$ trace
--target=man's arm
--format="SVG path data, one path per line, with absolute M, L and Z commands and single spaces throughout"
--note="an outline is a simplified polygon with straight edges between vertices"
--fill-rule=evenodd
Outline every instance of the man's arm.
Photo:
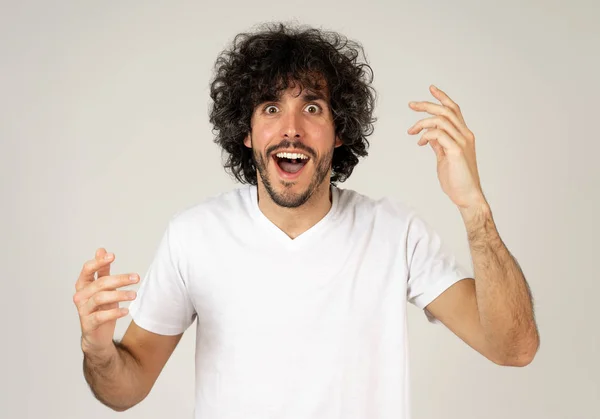
M 132 321 L 121 341 L 115 343 L 107 353 L 84 353 L 84 360 L 83 365 L 84 375 L 95 397 L 101 402 L 115 411 L 124 411 L 134 406 L 143 400 L 149 393 L 164 366 L 180 340 L 183 334 L 171 336 L 160 335 L 144 330 Z
M 488 358 L 501 365 L 524 366 L 532 361 L 539 347 L 539 335 L 535 321 L 532 298 L 529 287 L 519 266 L 502 241 L 496 228 L 489 205 L 484 205 L 474 209 L 460 209 L 467 231 L 475 278 L 468 281 L 460 281 L 452 286 L 428 305 L 426 309 L 463 340 Z

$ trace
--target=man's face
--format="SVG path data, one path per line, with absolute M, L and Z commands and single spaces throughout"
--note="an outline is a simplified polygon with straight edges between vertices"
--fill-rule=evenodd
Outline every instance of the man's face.
M 252 149 L 259 176 L 257 181 L 262 183 L 273 201 L 279 206 L 293 208 L 303 205 L 320 186 L 329 186 L 332 160 L 334 149 L 343 143 L 336 137 L 332 113 L 329 107 L 326 91 L 316 92 L 306 89 L 301 92 L 299 87 L 292 86 L 283 92 L 278 100 L 259 104 L 254 110 L 251 122 L 252 132 L 244 141 L 245 145 Z M 281 152 L 300 153 L 304 156 L 291 155 L 277 156 Z

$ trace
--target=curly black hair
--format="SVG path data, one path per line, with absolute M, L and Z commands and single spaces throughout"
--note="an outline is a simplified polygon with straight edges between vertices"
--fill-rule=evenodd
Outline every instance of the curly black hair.
M 260 103 L 273 100 L 292 83 L 306 89 L 320 90 L 327 86 L 335 130 L 343 144 L 336 148 L 333 153 L 331 183 L 343 182 L 350 176 L 360 157 L 366 157 L 369 144 L 366 137 L 373 133 L 373 125 L 376 120 L 373 113 L 377 94 L 371 84 L 373 80 L 373 71 L 367 63 L 358 61 L 359 55 L 365 56 L 362 45 L 338 33 L 304 26 L 292 27 L 280 22 L 261 24 L 257 33 L 241 33 L 235 36 L 231 48 L 223 51 L 216 60 L 214 68 L 214 78 L 210 84 L 210 96 L 213 102 L 209 113 L 210 121 L 213 125 L 214 141 L 229 155 L 223 167 L 242 183 L 257 184 L 256 168 L 252 150 L 244 145 L 243 140 L 251 131 L 251 118 L 255 108 Z

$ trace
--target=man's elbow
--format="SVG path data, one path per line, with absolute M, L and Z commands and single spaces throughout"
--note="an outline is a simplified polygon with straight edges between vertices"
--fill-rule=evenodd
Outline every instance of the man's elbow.
M 503 366 L 520 367 L 524 367 L 528 365 L 532 362 L 536 355 L 538 351 L 539 347 L 539 338 L 537 338 L 531 343 L 518 347 L 518 349 L 511 352 L 501 357 L 494 361 L 497 364 Z
M 114 403 L 107 400 L 100 398 L 98 394 L 94 394 L 97 400 L 104 405 L 112 410 L 116 412 L 124 412 L 132 408 L 140 403 L 145 399 L 148 394 L 145 395 L 140 399 L 136 401 L 124 403 Z
M 508 367 L 524 367 L 530 364 L 533 360 L 535 356 L 529 355 L 523 355 L 518 357 L 510 357 L 503 360 L 497 363 L 498 365 Z
M 111 405 L 104 403 L 102 404 L 104 404 L 111 409 L 116 412 L 123 412 L 127 411 L 135 406 L 141 402 L 142 401 L 140 401 L 133 404 L 125 406 L 121 406 Z

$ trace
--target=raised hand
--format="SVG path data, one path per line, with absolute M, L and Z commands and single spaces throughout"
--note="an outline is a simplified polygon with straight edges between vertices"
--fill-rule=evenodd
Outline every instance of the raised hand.
M 429 143 L 436 154 L 438 178 L 443 190 L 458 207 L 463 210 L 474 208 L 487 204 L 482 189 L 476 161 L 475 137 L 466 124 L 459 106 L 445 93 L 432 85 L 430 89 L 433 96 L 439 100 L 440 104 L 426 101 L 413 102 L 409 103 L 410 108 L 418 112 L 426 112 L 434 116 L 420 120 L 407 130 L 409 134 L 414 135 L 425 130 L 417 144 L 423 146 Z
M 113 338 L 117 319 L 127 315 L 128 309 L 119 307 L 119 301 L 130 301 L 136 298 L 136 292 L 131 290 L 117 290 L 118 288 L 134 284 L 139 281 L 139 276 L 134 273 L 130 274 L 110 275 L 110 265 L 114 260 L 115 256 L 101 248 L 96 251 L 95 258 L 85 263 L 75 285 L 76 292 L 73 297 L 80 319 L 82 334 L 81 344 L 83 352 L 101 352 L 113 346 Z M 97 271 L 97 279 L 94 277 Z

